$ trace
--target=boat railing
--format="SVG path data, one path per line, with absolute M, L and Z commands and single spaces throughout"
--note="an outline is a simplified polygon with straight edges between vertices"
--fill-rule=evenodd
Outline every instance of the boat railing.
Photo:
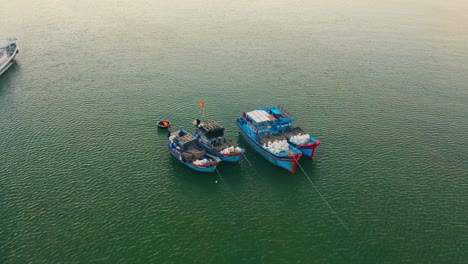
M 5 38 L 7 39 L 0 40 L 0 48 L 4 48 L 8 47 L 12 44 L 16 44 L 17 43 L 17 39 L 15 38 Z
M 283 113 L 285 117 L 292 117 L 292 114 L 288 111 L 281 105 L 278 105 L 278 109 L 280 109 Z

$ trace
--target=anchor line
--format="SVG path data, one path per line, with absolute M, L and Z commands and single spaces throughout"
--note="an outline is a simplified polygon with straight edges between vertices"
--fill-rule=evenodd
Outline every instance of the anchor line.
M 262 176 L 257 170 L 251 163 L 247 158 L 245 154 L 244 153 L 243 157 L 254 170 L 258 176 L 259 175 L 262 179 L 263 178 Z
M 347 230 L 350 235 L 351 233 L 351 232 L 347 226 L 342 220 L 337 213 L 333 208 L 328 202 L 325 198 L 320 191 L 313 182 L 303 168 L 298 162 L 298 160 L 296 160 L 297 164 L 309 181 L 315 190 L 319 195 L 321 198 L 331 211 L 334 216 L 335 214 L 335 216 L 342 226 Z
M 233 197 L 234 198 L 238 201 L 241 201 L 234 195 L 232 190 L 224 179 L 221 175 L 218 169 L 216 168 L 215 170 L 220 178 L 226 185 L 226 186 L 229 190 L 229 192 Z

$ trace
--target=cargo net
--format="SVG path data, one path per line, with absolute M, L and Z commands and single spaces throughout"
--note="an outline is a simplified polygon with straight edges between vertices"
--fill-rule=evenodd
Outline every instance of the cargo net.
M 289 151 L 289 144 L 288 144 L 285 136 L 281 134 L 279 135 L 266 135 L 261 138 L 261 143 L 263 147 L 273 153 L 278 154 L 283 151 Z
M 286 138 L 290 141 L 296 144 L 305 144 L 310 142 L 310 135 L 306 133 L 303 129 L 299 127 L 294 127 L 296 128 L 289 129 L 287 130 L 283 133 Z
M 296 127 L 294 128 L 290 128 L 286 129 L 286 130 L 283 134 L 289 141 L 290 137 L 295 136 L 301 134 L 306 134 L 306 132 L 300 127 Z
M 274 135 L 268 134 L 270 135 L 266 135 L 262 137 L 261 138 L 261 145 L 268 144 L 268 142 L 280 141 L 288 139 L 282 134 L 278 135 Z

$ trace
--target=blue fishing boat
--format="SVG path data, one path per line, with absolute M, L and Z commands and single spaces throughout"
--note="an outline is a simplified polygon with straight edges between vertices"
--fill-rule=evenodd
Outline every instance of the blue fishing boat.
M 233 141 L 226 139 L 224 135 L 224 128 L 218 122 L 211 120 L 201 122 L 199 119 L 194 121 L 194 125 L 196 126 L 195 135 L 199 142 L 202 147 L 209 153 L 221 159 L 221 161 L 232 162 L 237 162 L 240 158 L 245 153 L 245 149 L 241 148 Z
M 263 109 L 257 109 L 249 112 L 245 112 L 241 118 L 238 118 L 236 122 L 240 129 L 240 133 L 249 144 L 260 154 L 271 163 L 284 169 L 292 173 L 295 173 L 298 161 L 302 155 L 301 151 L 287 142 L 285 137 L 281 132 L 277 130 L 278 123 L 276 123 L 275 117 Z
M 298 126 L 294 126 L 293 122 L 296 120 L 284 107 L 280 106 L 276 107 L 272 106 L 273 107 L 259 108 L 259 109 L 263 110 L 273 117 L 272 126 L 271 131 L 275 134 L 280 134 L 284 136 L 287 140 L 289 144 L 299 149 L 303 154 L 305 156 L 311 159 L 314 157 L 315 151 L 318 145 L 320 145 L 320 140 L 317 139 L 311 136 L 300 127 Z
M 168 132 L 168 148 L 172 155 L 178 159 L 184 164 L 190 168 L 197 171 L 202 172 L 214 172 L 217 166 L 221 160 L 219 158 L 209 154 L 201 147 L 197 139 L 191 134 L 184 130 L 179 130 L 175 132 Z

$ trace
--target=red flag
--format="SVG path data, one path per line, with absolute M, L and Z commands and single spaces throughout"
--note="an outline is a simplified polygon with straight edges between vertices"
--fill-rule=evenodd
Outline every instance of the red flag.
M 200 107 L 204 107 L 204 102 L 202 101 L 200 101 L 199 104 Z

